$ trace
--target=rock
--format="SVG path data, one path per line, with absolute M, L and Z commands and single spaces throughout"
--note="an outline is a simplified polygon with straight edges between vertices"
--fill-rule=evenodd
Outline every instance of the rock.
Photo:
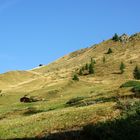
M 120 41 L 124 43 L 125 43 L 129 41 L 129 36 L 126 34 L 122 34 L 124 35 L 120 36 Z

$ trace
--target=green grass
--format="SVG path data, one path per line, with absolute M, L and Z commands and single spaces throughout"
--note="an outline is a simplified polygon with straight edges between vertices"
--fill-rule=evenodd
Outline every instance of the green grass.
M 81 127 L 89 122 L 95 121 L 94 120 L 95 117 L 97 120 L 101 120 L 104 118 L 103 117 L 107 119 L 107 113 L 110 117 L 111 116 L 113 109 L 111 112 L 110 108 L 114 106 L 113 105 L 111 102 L 110 104 L 106 104 L 102 105 L 85 107 L 79 108 L 69 108 L 59 111 L 52 111 L 44 113 L 39 113 L 34 115 L 30 115 L 27 117 L 23 117 L 25 116 L 9 119 L 5 119 L 2 121 L 0 121 L 0 138 L 4 138 L 27 137 L 32 137 L 36 135 L 39 135 L 42 131 L 47 130 L 45 131 L 49 132 L 56 130 L 59 130 L 57 131 L 64 129 L 62 130 L 70 129 L 76 127 Z
M 95 99 L 101 97 L 98 93 L 102 93 L 101 96 L 110 96 L 112 94 L 108 94 L 107 90 L 102 87 L 102 85 L 93 85 L 87 82 L 78 81 L 78 83 L 68 82 L 67 84 L 59 86 L 60 90 L 56 92 L 56 89 L 58 89 L 58 85 L 51 87 L 47 88 L 43 89 L 43 92 L 40 91 L 39 96 L 42 96 L 46 100 L 37 102 L 29 103 L 20 103 L 19 100 L 25 93 L 6 93 L 5 96 L 0 97 L 0 103 L 1 101 L 0 109 L 1 113 L 0 118 L 0 139 L 17 138 L 30 137 L 34 137 L 46 131 L 48 133 L 54 131 L 66 130 L 68 129 L 79 128 L 85 125 L 90 122 L 101 121 L 109 118 L 107 117 L 113 118 L 119 114 L 117 111 L 116 114 L 113 107 L 116 103 L 111 101 L 110 102 L 98 103 L 96 105 L 84 106 L 76 108 L 75 106 L 71 107 L 66 106 L 66 102 L 70 101 L 72 99 L 76 100 L 79 96 L 78 100 L 86 99 L 91 98 Z M 45 95 L 45 89 L 47 90 Z M 31 94 L 33 95 L 33 91 Z M 7 103 L 7 99 L 9 99 Z M 54 95 L 57 94 L 57 96 Z
M 74 139 L 81 140 L 85 139 L 92 140 L 96 139 L 99 140 L 134 140 L 132 139 L 139 140 L 140 138 L 139 130 L 140 128 L 140 100 L 138 101 L 132 101 L 132 100 L 128 103 L 126 105 L 126 101 L 121 100 L 122 104 L 121 105 L 123 108 L 120 116 L 111 120 L 108 120 L 95 123 L 90 123 L 82 127 L 82 129 L 65 131 L 60 131 L 53 133 L 48 136 L 48 140 L 49 138 L 54 139 L 64 139 L 64 138 L 68 140 Z M 116 106 L 120 105 L 120 103 L 117 103 Z
M 134 92 L 137 97 L 139 96 L 140 92 L 140 82 L 138 81 L 129 81 L 121 85 L 121 89 L 123 87 L 127 88 L 125 87 L 130 87 L 132 92 Z
M 40 136 L 47 135 L 50 133 L 64 131 L 70 131 L 74 129 L 80 129 L 89 124 L 95 125 L 94 126 L 93 130 L 98 129 L 98 132 L 107 128 L 105 122 L 112 121 L 121 117 L 122 110 L 132 106 L 129 103 L 133 104 L 140 99 L 136 97 L 123 99 L 119 96 L 124 96 L 132 93 L 132 91 L 128 91 L 127 87 L 136 88 L 139 92 L 140 82 L 132 80 L 133 78 L 133 70 L 136 64 L 140 64 L 139 58 L 140 58 L 139 52 L 140 40 L 136 35 L 127 43 L 123 44 L 120 42 L 115 42 L 111 40 L 104 41 L 98 45 L 75 52 L 62 58 L 47 66 L 42 67 L 30 71 L 12 72 L 0 75 L 0 90 L 2 90 L 2 96 L 0 96 L 0 139 L 21 138 L 35 138 L 35 136 Z M 95 70 L 95 75 L 79 76 L 79 82 L 71 81 L 73 73 L 87 63 L 92 58 L 96 59 Z M 20 98 L 27 94 L 30 96 L 35 96 L 41 100 L 37 102 L 29 103 L 20 103 Z M 122 74 L 117 74 L 119 71 L 119 66 L 121 62 L 124 62 L 126 66 L 126 71 Z M 109 47 L 114 51 L 111 55 L 106 55 L 106 63 L 102 63 L 102 59 Z M 119 132 L 113 128 L 116 126 L 110 125 L 108 130 L 109 132 L 105 131 L 101 136 L 109 134 L 109 136 L 112 127 L 116 132 Z M 96 127 L 95 124 L 102 122 L 102 125 Z M 122 85 L 123 88 L 118 88 Z M 130 111 L 133 115 L 135 113 Z
M 140 87 L 140 81 L 129 81 L 125 83 L 120 86 L 121 88 L 124 87 Z

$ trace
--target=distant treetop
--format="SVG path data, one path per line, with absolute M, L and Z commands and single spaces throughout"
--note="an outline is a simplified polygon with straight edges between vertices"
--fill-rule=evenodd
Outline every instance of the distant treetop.
M 120 38 L 116 32 L 112 38 L 113 41 L 120 41 Z
M 39 67 L 43 66 L 43 64 L 39 64 Z

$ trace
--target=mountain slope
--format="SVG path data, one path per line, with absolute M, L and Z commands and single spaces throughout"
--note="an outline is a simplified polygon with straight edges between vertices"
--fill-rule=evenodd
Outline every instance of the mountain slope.
M 122 41 L 114 41 L 111 39 L 104 41 L 99 44 L 83 49 L 74 52 L 65 56 L 46 66 L 39 67 L 28 71 L 17 71 L 5 73 L 0 75 L 0 88 L 2 91 L 0 98 L 0 139 L 23 138 L 45 137 L 49 134 L 64 131 L 80 130 L 88 124 L 95 124 L 99 122 L 106 122 L 120 117 L 121 115 L 123 106 L 132 106 L 136 101 L 140 101 L 138 97 L 133 97 L 133 92 L 128 88 L 120 88 L 120 85 L 130 80 L 134 80 L 133 75 L 133 71 L 136 65 L 140 66 L 140 32 L 129 37 L 125 35 L 121 36 Z M 73 74 L 78 72 L 80 68 L 91 61 L 91 57 L 96 61 L 95 68 L 95 74 L 82 76 L 78 75 L 80 81 L 73 81 L 72 78 Z M 35 97 L 39 99 L 37 102 L 25 103 L 20 103 L 20 98 L 26 95 L 29 97 Z M 120 74 L 120 70 L 119 68 L 122 61 L 126 67 L 123 74 Z M 112 48 L 113 53 L 107 54 L 109 48 Z M 103 62 L 103 58 L 105 58 L 105 62 Z
M 33 79 L 40 77 L 38 74 L 32 72 L 24 71 L 10 71 L 12 72 L 3 73 L 5 74 L 0 74 L 0 89 L 11 88 L 9 87 L 17 86 L 17 85 L 30 80 Z
M 127 72 L 126 74 L 127 78 L 132 78 L 132 76 L 130 73 L 136 64 L 139 64 L 140 53 L 140 34 L 138 33 L 134 35 L 133 35 L 129 38 L 127 42 L 116 42 L 112 40 L 108 40 L 101 43 L 97 45 L 92 46 L 92 47 L 79 50 L 65 56 L 46 66 L 45 66 L 28 71 L 20 72 L 12 72 L 0 75 L 0 88 L 4 87 L 4 88 L 19 84 L 20 87 L 30 83 L 35 83 L 35 81 L 42 83 L 42 87 L 45 83 L 44 81 L 47 81 L 46 84 L 52 83 L 52 81 L 62 80 L 70 78 L 73 73 L 82 66 L 89 62 L 92 57 L 96 60 L 96 72 L 95 76 L 100 77 L 111 78 L 113 78 L 107 75 L 117 71 L 119 70 L 119 66 L 122 61 L 127 64 L 126 65 Z M 105 53 L 109 50 L 107 49 L 110 48 L 113 50 L 113 53 L 109 55 Z M 107 63 L 103 64 L 103 57 L 105 57 Z

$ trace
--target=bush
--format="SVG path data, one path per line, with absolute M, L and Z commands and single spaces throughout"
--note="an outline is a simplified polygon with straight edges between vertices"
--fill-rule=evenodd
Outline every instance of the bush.
M 139 86 L 140 88 L 140 82 L 138 81 L 129 81 L 125 83 L 120 86 L 120 88 L 125 87 L 138 87 Z
M 136 66 L 133 72 L 133 75 L 135 79 L 140 80 L 140 68 L 139 70 L 138 66 Z
M 107 53 L 105 54 L 109 54 L 113 53 L 112 49 L 110 48 L 109 48 Z
M 72 79 L 72 80 L 77 81 L 79 81 L 79 79 L 77 75 L 75 74 Z
M 123 62 L 121 62 L 120 67 L 121 74 L 125 73 L 124 72 L 125 66 Z
M 125 83 L 120 86 L 121 88 L 124 87 L 131 87 L 132 88 L 131 91 L 135 93 L 135 97 L 139 97 L 140 95 L 140 82 L 138 81 L 129 81 Z
M 89 69 L 89 65 L 88 62 L 85 66 L 85 70 L 88 70 Z
M 79 75 L 83 75 L 82 69 L 79 70 Z
M 93 64 L 90 64 L 89 67 L 89 74 L 94 74 L 94 69 Z

